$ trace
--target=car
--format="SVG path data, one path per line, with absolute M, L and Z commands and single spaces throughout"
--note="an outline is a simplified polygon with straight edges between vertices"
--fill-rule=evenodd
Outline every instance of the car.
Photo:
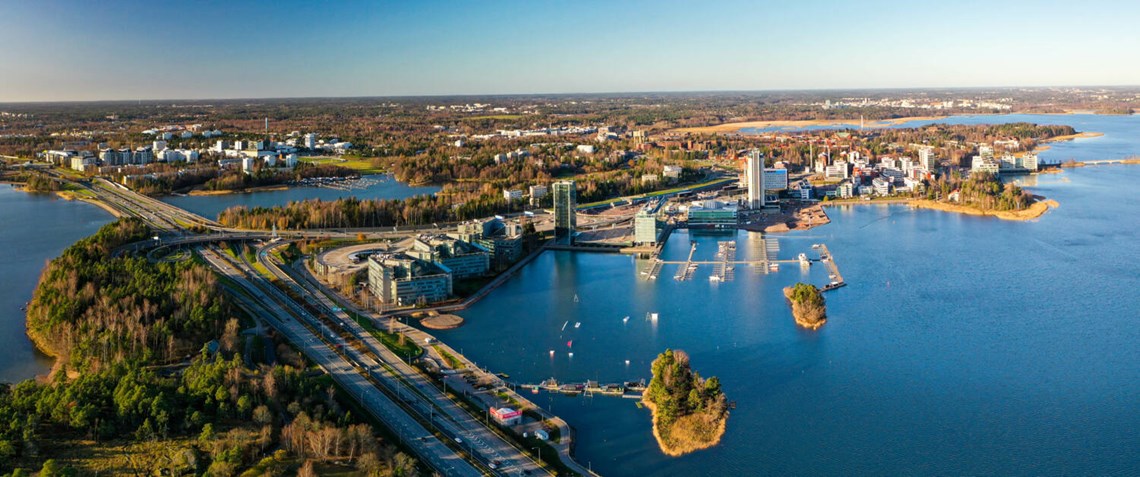
M 455 437 L 454 440 L 457 443 L 463 444 L 463 440 L 459 437 Z

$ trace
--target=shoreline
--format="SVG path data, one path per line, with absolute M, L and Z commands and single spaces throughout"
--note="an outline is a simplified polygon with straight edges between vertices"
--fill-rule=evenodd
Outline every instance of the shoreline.
M 284 184 L 279 184 L 277 185 L 271 185 L 231 190 L 205 190 L 197 189 L 189 191 L 186 195 L 189 196 L 216 196 L 262 192 L 289 190 L 289 186 Z
M 851 119 L 818 119 L 796 120 L 763 120 L 730 122 L 712 125 L 672 128 L 665 132 L 674 133 L 713 134 L 718 133 L 740 133 L 740 129 L 747 128 L 763 128 L 774 127 L 789 128 L 846 124 L 857 125 L 858 118 Z M 1091 115 L 1103 115 L 1092 110 L 1068 110 L 1064 112 L 1042 113 L 1025 112 L 993 113 L 961 113 L 946 115 L 928 116 L 915 116 L 887 119 L 864 120 L 866 128 L 878 128 L 901 124 L 910 121 L 935 121 L 956 116 L 1002 116 L 1018 114 L 1027 115 L 1056 116 Z M 1104 134 L 1098 133 L 1092 133 L 1099 136 Z
M 859 118 L 851 119 L 820 119 L 798 120 L 764 120 L 723 123 L 718 125 L 676 128 L 667 132 L 704 134 L 713 133 L 739 133 L 742 128 L 767 128 L 771 127 L 792 128 L 818 126 L 850 125 L 858 126 Z M 950 116 L 912 116 L 899 118 L 868 120 L 863 120 L 866 128 L 881 128 L 913 121 L 934 121 L 947 118 Z
M 678 457 L 690 453 L 714 447 L 720 443 L 726 430 L 727 419 L 727 415 L 721 419 L 715 432 L 715 436 L 710 442 L 694 443 L 688 443 L 685 447 L 670 446 L 664 442 L 659 432 L 659 422 L 656 405 L 650 401 L 646 400 L 643 392 L 643 396 L 640 402 L 651 411 L 652 432 L 655 439 L 661 452 L 670 457 Z
M 925 199 L 911 201 L 912 208 L 936 210 L 976 216 L 989 216 L 1004 220 L 1017 221 L 1026 221 L 1039 218 L 1052 208 L 1057 208 L 1060 204 L 1054 199 L 1042 199 L 1035 202 L 1025 209 L 1005 211 L 990 211 L 978 209 L 971 206 L 943 203 Z
M 1052 208 L 1057 208 L 1061 205 L 1055 200 L 1042 198 L 1032 204 L 1027 209 L 1006 211 L 988 211 L 965 205 L 945 203 L 927 199 L 895 198 L 869 201 L 859 200 L 831 201 L 820 205 L 825 206 L 862 205 L 884 205 L 907 204 L 914 208 L 932 210 L 976 216 L 987 216 L 1009 221 L 1026 221 L 1039 218 Z

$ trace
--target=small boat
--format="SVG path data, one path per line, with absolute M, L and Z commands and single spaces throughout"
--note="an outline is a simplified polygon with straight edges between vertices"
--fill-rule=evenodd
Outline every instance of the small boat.
M 628 322 L 631 316 L 625 316 L 622 320 L 623 324 L 629 323 Z
M 625 365 L 628 366 L 629 366 L 630 362 L 630 360 L 628 359 L 625 360 Z
M 720 280 L 720 277 L 716 275 L 710 275 L 709 277 L 709 281 L 716 282 Z
M 562 327 L 562 331 L 564 331 L 566 328 L 569 322 L 567 320 Z
M 568 355 L 569 358 L 573 358 L 574 354 L 573 352 L 569 352 Z
M 574 327 L 575 329 L 580 328 L 581 323 L 580 322 L 576 322 Z
M 550 356 L 553 357 L 555 353 L 555 352 L 553 349 L 549 351 Z
M 578 296 L 579 295 L 575 294 L 573 300 L 576 304 L 577 303 L 580 301 Z
M 572 340 L 569 340 L 567 343 L 567 347 L 570 348 L 572 348 Z
M 658 319 L 658 313 L 655 312 L 650 314 L 650 319 L 653 321 L 657 321 Z

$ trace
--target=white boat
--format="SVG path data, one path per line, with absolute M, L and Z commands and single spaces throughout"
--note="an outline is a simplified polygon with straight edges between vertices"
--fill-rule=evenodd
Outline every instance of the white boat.
M 562 327 L 562 331 L 564 331 L 566 328 L 569 322 L 567 320 Z
M 650 314 L 650 319 L 653 321 L 657 321 L 658 319 L 658 313 L 655 312 Z
M 576 304 L 577 303 L 580 301 L 578 296 L 579 295 L 575 294 L 573 300 Z
M 580 322 L 576 322 L 574 327 L 576 328 L 576 329 L 580 327 L 581 323 Z
M 625 324 L 629 321 L 630 317 L 631 316 L 625 316 L 622 321 L 623 321 L 623 324 Z
M 571 359 L 574 355 L 574 353 L 573 352 L 569 352 L 568 355 Z
M 710 275 L 709 277 L 709 281 L 716 282 L 720 280 L 720 277 L 716 275 Z

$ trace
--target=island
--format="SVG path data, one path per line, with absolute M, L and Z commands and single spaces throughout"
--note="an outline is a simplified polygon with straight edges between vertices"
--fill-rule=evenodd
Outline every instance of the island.
M 725 431 L 728 415 L 726 398 L 716 377 L 704 379 L 691 370 L 688 353 L 667 349 L 652 362 L 652 381 L 643 393 L 642 402 L 652 412 L 653 433 L 663 453 L 670 456 L 678 456 L 717 445 Z
M 802 283 L 797 283 L 793 286 L 784 288 L 784 294 L 791 304 L 794 319 L 797 325 L 814 330 L 823 326 L 826 322 L 826 311 L 825 300 L 820 289 L 813 285 Z

